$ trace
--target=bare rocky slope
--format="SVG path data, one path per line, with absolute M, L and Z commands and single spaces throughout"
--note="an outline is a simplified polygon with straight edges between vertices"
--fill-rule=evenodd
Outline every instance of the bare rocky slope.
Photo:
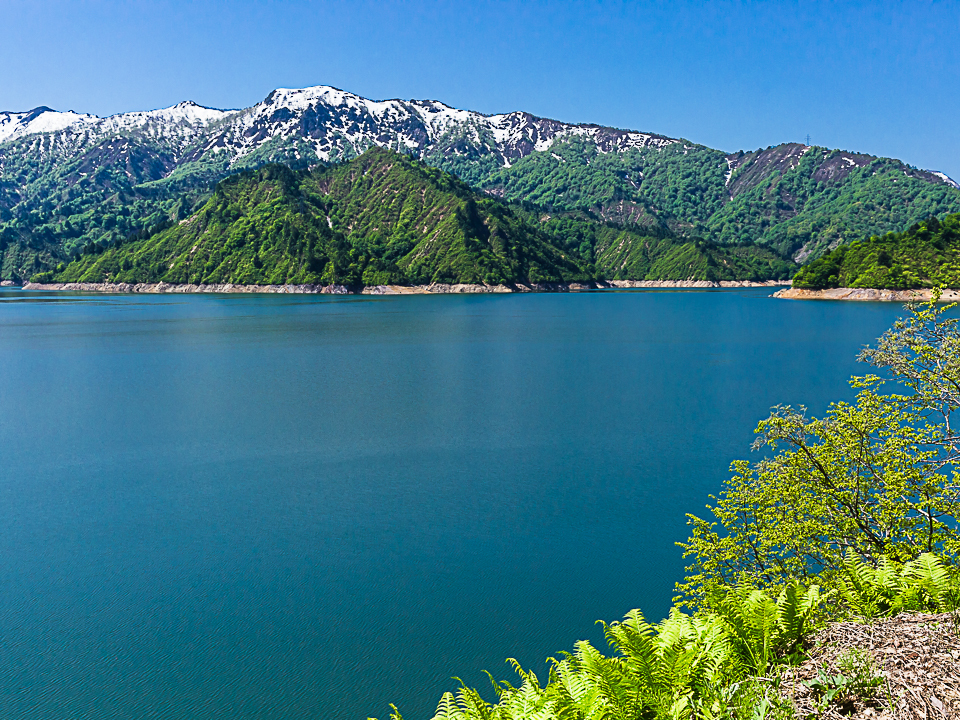
M 931 300 L 934 292 L 930 289 L 921 289 L 899 290 L 867 288 L 840 288 L 816 289 L 794 288 L 783 288 L 774 293 L 774 297 L 786 299 L 829 300 L 836 300 L 884 302 L 923 302 Z M 945 302 L 952 302 L 960 300 L 960 291 L 947 289 L 942 291 L 941 300 Z
M 230 294 L 355 294 L 386 295 L 413 294 L 471 294 L 529 292 L 569 292 L 611 289 L 696 289 L 762 287 L 777 287 L 784 283 L 777 281 L 754 282 L 745 281 L 597 281 L 589 283 L 521 283 L 493 285 L 464 283 L 435 283 L 427 285 L 382 285 L 355 287 L 340 285 L 251 285 L 225 284 L 119 283 L 26 283 L 22 289 L 36 291 L 144 294 L 184 294 L 197 293 Z

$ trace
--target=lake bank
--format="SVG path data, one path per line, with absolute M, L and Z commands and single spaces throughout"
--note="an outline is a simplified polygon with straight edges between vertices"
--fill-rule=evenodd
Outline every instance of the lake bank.
M 928 289 L 893 290 L 887 289 L 853 288 L 831 288 L 818 290 L 797 288 L 790 287 L 774 292 L 773 297 L 784 299 L 826 300 L 867 301 L 897 302 L 928 301 L 932 298 L 933 291 Z M 960 300 L 960 290 L 946 289 L 942 291 L 941 300 L 948 302 Z
M 433 283 L 428 285 L 409 286 L 391 285 L 356 287 L 340 285 L 265 285 L 141 283 L 24 283 L 23 290 L 117 293 L 255 293 L 306 294 L 361 294 L 384 295 L 413 294 L 447 294 L 539 292 L 571 292 L 604 289 L 675 288 L 723 288 L 780 287 L 788 283 L 784 281 L 753 282 L 749 281 L 651 281 L 616 280 L 591 283 L 541 283 L 502 285 Z

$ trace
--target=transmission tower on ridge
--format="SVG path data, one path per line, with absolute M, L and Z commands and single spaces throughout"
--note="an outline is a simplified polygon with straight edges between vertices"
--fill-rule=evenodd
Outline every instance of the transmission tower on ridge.
M 809 146 L 811 138 L 809 134 L 807 134 L 805 140 L 805 144 Z

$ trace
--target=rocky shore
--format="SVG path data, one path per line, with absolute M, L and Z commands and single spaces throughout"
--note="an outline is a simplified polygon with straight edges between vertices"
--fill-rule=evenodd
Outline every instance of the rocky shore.
M 381 286 L 351 287 L 339 285 L 264 285 L 139 283 L 27 283 L 22 287 L 27 290 L 114 293 L 282 293 L 305 294 L 371 294 L 378 295 L 411 294 L 488 293 L 536 292 L 565 292 L 601 289 L 668 288 L 725 288 L 748 287 L 778 287 L 788 283 L 776 281 L 761 282 L 739 281 L 603 281 L 594 283 L 542 283 L 502 285 L 467 284 L 436 284 L 413 286 L 385 285 Z
M 759 287 L 780 287 L 789 285 L 791 281 L 764 281 L 760 282 L 748 281 L 694 281 L 646 280 L 639 281 L 629 280 L 612 280 L 597 284 L 601 287 L 612 288 L 736 288 Z
M 773 297 L 789 299 L 868 301 L 902 302 L 919 301 L 929 301 L 932 296 L 932 290 L 928 289 L 895 290 L 883 289 L 853 288 L 834 288 L 818 290 L 795 288 L 785 288 L 774 293 Z M 960 290 L 948 289 L 942 291 L 941 300 L 945 302 L 951 302 L 960 300 Z

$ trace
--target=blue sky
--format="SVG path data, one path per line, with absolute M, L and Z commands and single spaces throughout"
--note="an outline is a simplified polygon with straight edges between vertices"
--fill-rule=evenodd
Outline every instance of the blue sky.
M 188 98 L 211 107 L 246 107 L 262 99 L 274 88 L 329 84 L 373 98 L 428 98 L 488 113 L 522 109 L 543 116 L 657 132 L 730 151 L 803 140 L 808 133 L 815 144 L 900 158 L 919 167 L 941 170 L 960 180 L 960 4 L 943 2 L 880 3 L 506 2 L 205 2 L 60 2 L 0 0 L 0 110 L 22 110 L 41 105 L 102 115 L 167 106 Z

